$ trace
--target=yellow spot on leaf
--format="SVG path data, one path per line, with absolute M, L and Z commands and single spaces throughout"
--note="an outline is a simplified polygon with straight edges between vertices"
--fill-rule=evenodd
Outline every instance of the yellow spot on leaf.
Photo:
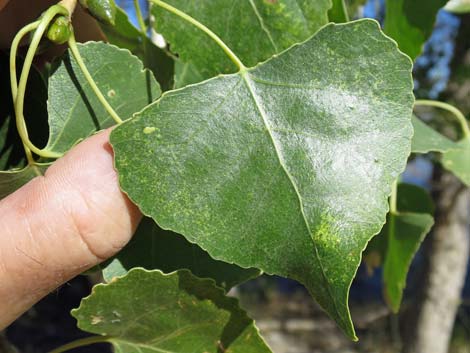
M 156 131 L 156 128 L 154 127 L 145 127 L 143 130 L 144 134 L 150 134 Z
M 92 316 L 91 319 L 91 324 L 94 325 L 99 324 L 103 319 L 102 317 L 98 316 Z

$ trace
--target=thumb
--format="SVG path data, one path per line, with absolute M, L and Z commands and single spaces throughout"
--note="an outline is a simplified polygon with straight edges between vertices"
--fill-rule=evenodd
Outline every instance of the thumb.
M 51 166 L 43 177 L 36 178 L 0 202 L 0 329 L 11 323 L 14 319 L 57 286 L 116 253 L 128 242 L 141 218 L 140 212 L 119 189 L 117 175 L 113 167 L 113 155 L 108 141 L 110 130 L 100 133 L 82 142 Z

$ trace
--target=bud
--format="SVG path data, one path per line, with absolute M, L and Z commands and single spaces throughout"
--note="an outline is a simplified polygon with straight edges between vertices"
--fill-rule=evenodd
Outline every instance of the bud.
M 48 28 L 46 32 L 46 37 L 52 42 L 58 44 L 62 44 L 68 41 L 72 33 L 72 29 L 70 21 L 68 17 L 64 16 L 59 16 L 52 21 Z

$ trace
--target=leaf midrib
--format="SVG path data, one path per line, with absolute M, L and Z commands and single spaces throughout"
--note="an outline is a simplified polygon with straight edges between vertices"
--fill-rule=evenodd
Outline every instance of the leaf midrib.
M 335 308 L 337 315 L 342 321 L 342 316 L 338 309 L 336 300 L 331 291 L 330 284 L 328 280 L 316 245 L 312 238 L 313 233 L 312 232 L 308 221 L 305 214 L 302 197 L 294 180 L 283 161 L 281 152 L 277 142 L 272 133 L 272 129 L 269 122 L 267 114 L 262 107 L 254 91 L 253 86 L 255 80 L 252 79 L 249 71 L 241 70 L 240 74 L 249 91 L 251 97 L 255 105 L 263 120 L 265 126 L 275 150 L 279 162 L 284 172 L 288 178 L 294 190 L 298 200 L 302 218 L 315 250 L 315 254 L 320 266 L 322 276 L 326 283 L 326 288 Z

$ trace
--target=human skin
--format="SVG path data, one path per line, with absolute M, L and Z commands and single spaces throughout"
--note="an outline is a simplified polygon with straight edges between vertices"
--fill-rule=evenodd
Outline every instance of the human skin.
M 108 141 L 110 131 L 104 131 L 82 142 L 53 164 L 43 177 L 38 177 L 0 202 L 0 330 L 8 325 L 40 299 L 68 280 L 116 253 L 129 241 L 141 217 L 140 212 L 119 189 L 117 176 L 113 166 L 113 153 Z M 43 10 L 55 2 L 48 0 L 18 0 L 12 1 L 0 0 L 0 48 L 8 48 L 17 30 L 38 17 Z M 78 8 L 73 18 L 78 37 L 83 39 L 102 38 L 97 26 L 91 18 Z
M 130 239 L 141 217 L 139 211 L 120 190 L 117 175 L 113 167 L 113 153 L 108 141 L 110 131 L 104 131 L 82 142 L 53 164 L 43 177 L 36 178 L 0 202 L 0 329 L 4 328 L 40 299 L 68 280 L 108 258 L 120 250 Z

